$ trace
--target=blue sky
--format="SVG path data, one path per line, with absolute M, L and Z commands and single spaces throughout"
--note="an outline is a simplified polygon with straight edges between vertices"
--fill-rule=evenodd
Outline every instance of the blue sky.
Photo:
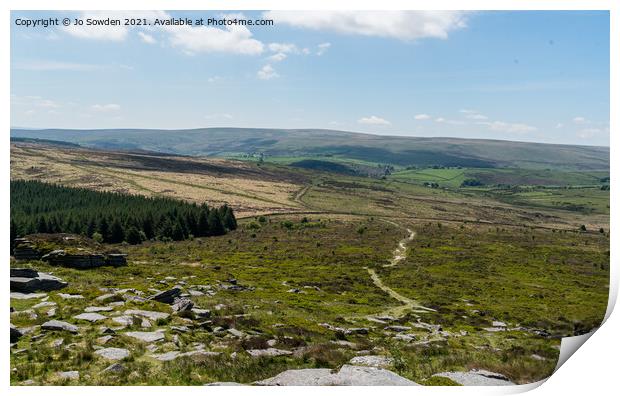
M 242 12 L 248 19 L 273 18 L 273 27 L 133 27 L 61 27 L 36 28 L 11 25 L 11 125 L 22 127 L 45 128 L 154 128 L 173 129 L 223 126 L 336 129 L 381 134 L 420 136 L 447 136 L 609 146 L 609 16 L 607 12 L 377 12 Z M 209 18 L 224 14 L 216 11 L 180 12 L 55 12 L 12 12 L 12 19 L 58 17 L 103 18 L 146 17 L 149 22 L 170 17 Z

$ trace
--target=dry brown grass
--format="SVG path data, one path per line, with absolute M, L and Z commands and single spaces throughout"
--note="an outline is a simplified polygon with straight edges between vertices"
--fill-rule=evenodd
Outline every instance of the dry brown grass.
M 167 196 L 192 202 L 205 203 L 216 206 L 226 203 L 233 207 L 239 217 L 255 216 L 261 214 L 293 211 L 300 209 L 300 205 L 292 200 L 293 195 L 303 186 L 289 180 L 274 180 L 272 173 L 263 177 L 248 165 L 234 161 L 171 157 L 177 165 L 180 161 L 186 168 L 178 172 L 141 169 L 139 165 L 117 153 L 111 154 L 92 150 L 78 149 L 51 148 L 39 145 L 20 144 L 11 146 L 11 178 L 36 180 L 103 191 L 111 191 L 152 196 Z M 214 172 L 210 174 L 204 171 L 205 166 L 214 165 L 219 169 L 225 168 L 228 173 Z M 191 172 L 192 167 L 196 167 L 196 173 Z M 157 158 L 165 161 L 168 157 Z

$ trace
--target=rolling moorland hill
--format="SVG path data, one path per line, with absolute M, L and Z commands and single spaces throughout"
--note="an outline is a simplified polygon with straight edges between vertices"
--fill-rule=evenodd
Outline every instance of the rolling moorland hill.
M 495 140 L 385 136 L 331 130 L 311 129 L 286 130 L 282 129 L 210 128 L 182 130 L 132 129 L 99 129 L 95 130 L 51 129 L 38 130 L 13 128 L 10 133 L 12 138 L 48 139 L 79 144 L 91 148 L 133 150 L 143 150 L 180 155 L 204 155 L 226 157 L 237 157 L 260 154 L 270 157 L 334 158 L 402 166 L 456 166 L 486 168 L 505 168 L 581 170 L 607 170 L 609 166 L 609 147 L 561 145 Z

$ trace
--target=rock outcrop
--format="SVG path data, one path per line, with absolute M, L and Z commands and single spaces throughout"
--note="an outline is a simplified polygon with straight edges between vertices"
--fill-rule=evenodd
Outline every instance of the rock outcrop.
M 10 290 L 12 291 L 26 293 L 32 293 L 38 291 L 44 291 L 57 290 L 66 287 L 67 283 L 58 278 L 46 273 L 38 272 L 36 270 L 25 268 L 12 268 L 10 271 Z
M 372 367 L 364 367 L 345 365 L 336 373 L 329 369 L 310 369 L 288 370 L 281 373 L 271 378 L 255 382 L 256 385 L 295 386 L 417 386 L 418 384 L 394 373 L 388 370 Z
M 432 375 L 434 376 L 450 378 L 453 381 L 465 386 L 496 386 L 515 385 L 515 383 L 511 382 L 505 375 L 484 370 L 479 370 L 473 369 L 468 372 L 444 372 Z

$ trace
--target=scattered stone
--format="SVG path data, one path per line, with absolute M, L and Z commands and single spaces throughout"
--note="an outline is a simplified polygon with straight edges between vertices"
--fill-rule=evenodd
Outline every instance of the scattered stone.
M 111 335 L 107 335 L 100 337 L 96 339 L 96 342 L 103 345 L 107 343 L 107 342 L 113 338 L 113 336 Z
M 124 326 L 129 326 L 133 325 L 134 321 L 134 317 L 128 315 L 124 315 L 122 316 L 113 317 L 112 320 L 116 323 L 120 324 Z
M 95 299 L 96 301 L 103 302 L 110 302 L 118 298 L 119 297 L 115 294 L 108 293 L 100 296 Z
M 277 344 L 277 340 L 275 339 L 271 339 L 267 341 L 267 345 L 270 347 L 273 347 Z
M 349 341 L 343 340 L 332 340 L 331 343 L 337 345 L 350 348 L 352 349 L 356 349 L 357 348 L 357 344 L 354 343 Z
M 357 356 L 353 358 L 349 361 L 349 364 L 362 366 L 366 366 L 382 368 L 386 368 L 391 367 L 394 363 L 394 359 L 389 357 L 383 356 L 369 355 L 364 356 Z
M 173 312 L 182 313 L 191 311 L 194 305 L 194 303 L 190 300 L 186 298 L 176 298 L 173 303 L 172 306 L 172 310 Z
M 194 318 L 199 319 L 208 319 L 211 315 L 211 311 L 206 309 L 202 309 L 196 308 L 195 307 L 191 309 L 191 311 L 194 316 Z
M 80 376 L 78 371 L 68 371 L 64 372 L 58 372 L 57 374 L 60 378 L 65 379 L 79 379 Z
M 175 359 L 179 356 L 180 352 L 178 351 L 170 351 L 172 352 L 168 352 L 158 355 L 153 355 L 154 358 L 160 361 L 171 361 Z
M 297 288 L 291 288 L 293 289 L 289 289 L 288 292 L 289 293 L 301 293 L 301 290 Z
M 136 310 L 132 310 L 134 309 L 130 310 L 127 310 L 123 313 L 126 315 L 135 315 L 145 317 L 148 319 L 156 321 L 160 319 L 167 319 L 170 315 L 166 313 L 156 311 Z
M 48 291 L 60 289 L 65 287 L 69 284 L 60 279 L 49 274 L 29 269 L 11 268 L 10 285 L 10 290 L 13 291 L 25 293 L 30 293 L 42 290 L 44 291 Z
M 198 290 L 189 289 L 188 292 L 190 296 L 203 296 L 204 294 L 204 293 Z
M 176 287 L 169 289 L 169 290 L 157 293 L 148 299 L 168 304 L 173 304 L 176 297 L 178 298 L 181 293 L 181 289 Z
M 57 348 L 63 345 L 64 344 L 64 340 L 65 339 L 60 338 L 56 339 L 51 342 L 51 346 L 55 348 Z
M 103 307 L 89 306 L 84 309 L 84 311 L 88 313 L 99 312 L 108 312 L 113 310 L 113 307 L 107 306 L 108 307 Z
M 291 351 L 284 350 L 273 348 L 269 348 L 265 349 L 253 349 L 245 351 L 253 357 L 275 357 L 279 356 L 292 355 Z
M 112 335 L 116 333 L 114 330 L 108 327 L 102 326 L 100 329 L 99 333 L 105 335 Z
M 186 326 L 172 326 L 171 325 L 170 330 L 174 332 L 185 333 L 189 332 L 189 328 Z
M 107 319 L 107 317 L 97 313 L 83 313 L 72 317 L 79 320 L 84 320 L 93 323 L 98 321 Z
M 535 360 L 543 361 L 548 359 L 546 359 L 546 358 L 536 354 L 532 354 L 530 357 Z
M 387 330 L 390 330 L 396 332 L 402 332 L 406 331 L 411 330 L 411 327 L 407 326 L 403 326 L 393 325 L 392 326 L 388 326 L 384 328 Z
M 85 298 L 83 296 L 78 294 L 74 294 L 58 293 L 57 295 L 63 299 L 81 299 Z
M 235 382 L 214 382 L 212 383 L 208 383 L 204 385 L 206 386 L 246 386 L 246 384 L 243 384 Z
M 47 307 L 51 307 L 56 306 L 58 305 L 54 302 L 48 301 L 44 301 L 42 302 L 41 302 L 32 306 L 33 309 L 37 309 Z
M 123 301 L 118 301 L 114 302 L 110 302 L 108 305 L 108 307 L 117 307 L 125 305 L 125 302 Z
M 18 341 L 20 337 L 21 337 L 25 334 L 23 332 L 12 324 L 10 324 L 10 343 L 14 343 Z
M 123 297 L 126 301 L 130 301 L 134 302 L 141 303 L 146 301 L 146 299 L 142 297 L 128 294 L 124 294 Z
M 10 294 L 10 298 L 13 299 L 23 300 L 28 299 L 39 299 L 47 296 L 47 294 L 45 293 L 27 293 L 15 292 L 11 292 Z
M 43 330 L 66 331 L 73 333 L 77 333 L 78 331 L 78 327 L 74 325 L 70 324 L 66 322 L 55 320 L 51 320 L 42 324 L 41 327 Z
M 393 338 L 400 341 L 407 342 L 411 342 L 416 340 L 418 338 L 414 335 L 410 334 L 397 333 Z
M 141 322 L 141 327 L 144 328 L 151 328 L 152 326 L 152 324 L 148 319 L 144 318 Z
M 502 374 L 490 372 L 491 371 L 473 369 L 468 372 L 446 372 L 435 374 L 432 376 L 445 377 L 465 386 L 492 386 L 515 385 L 515 384 Z
M 108 373 L 120 373 L 124 371 L 126 369 L 125 366 L 120 363 L 113 363 L 113 364 L 104 369 L 101 373 L 103 374 Z
M 507 327 L 507 324 L 501 321 L 492 321 L 492 326 L 495 327 L 503 327 L 503 328 Z
M 227 332 L 235 337 L 239 337 L 239 338 L 244 336 L 246 335 L 242 332 L 236 329 L 232 328 L 231 328 L 227 330 Z
M 147 343 L 150 343 L 162 340 L 165 338 L 163 333 L 161 332 L 141 332 L 138 331 L 134 332 L 127 332 L 123 334 L 125 335 L 134 338 Z
M 111 360 L 120 360 L 125 358 L 131 355 L 127 349 L 110 347 L 95 351 L 94 353 L 106 359 Z
M 218 311 L 222 310 L 226 308 L 226 305 L 222 304 L 218 304 L 213 308 Z
M 310 369 L 288 370 L 281 373 L 274 377 L 260 381 L 254 383 L 257 385 L 301 386 L 339 386 L 414 386 L 419 384 L 404 378 L 388 370 L 372 367 L 363 367 L 357 366 L 345 365 L 336 373 L 332 373 L 331 369 Z
M 55 316 L 56 312 L 56 308 L 53 308 L 49 309 L 46 313 L 46 314 L 48 317 L 52 317 Z

